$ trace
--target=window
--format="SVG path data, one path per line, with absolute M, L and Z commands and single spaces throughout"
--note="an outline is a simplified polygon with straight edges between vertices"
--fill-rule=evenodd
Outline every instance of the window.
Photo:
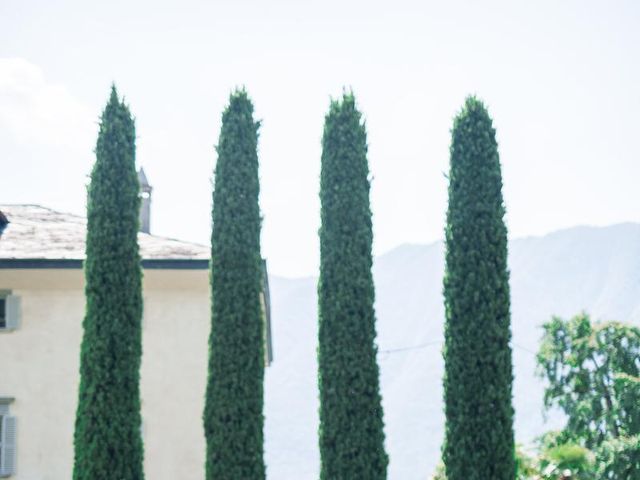
M 0 329 L 5 329 L 6 327 L 6 297 L 0 296 Z
M 13 295 L 8 291 L 0 291 L 0 332 L 14 330 L 18 327 L 20 315 L 20 297 Z
M 9 405 L 13 400 L 12 398 L 0 397 L 0 477 L 4 478 L 9 477 L 15 474 L 16 466 L 16 418 L 9 414 Z

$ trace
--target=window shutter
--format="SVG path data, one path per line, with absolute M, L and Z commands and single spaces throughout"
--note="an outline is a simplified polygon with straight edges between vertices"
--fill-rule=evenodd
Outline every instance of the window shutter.
M 4 476 L 9 476 L 15 474 L 16 468 L 16 418 L 13 416 L 3 416 L 2 419 L 2 448 L 0 452 L 2 456 L 1 463 L 2 468 L 0 474 Z
M 6 310 L 6 330 L 12 330 L 17 329 L 20 323 L 21 309 L 21 297 L 13 295 L 8 295 L 6 298 L 6 302 L 5 306 Z

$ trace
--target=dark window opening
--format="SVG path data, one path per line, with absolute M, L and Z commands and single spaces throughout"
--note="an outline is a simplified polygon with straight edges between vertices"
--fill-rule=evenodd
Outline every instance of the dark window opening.
M 6 328 L 6 298 L 2 297 L 0 297 L 0 329 Z

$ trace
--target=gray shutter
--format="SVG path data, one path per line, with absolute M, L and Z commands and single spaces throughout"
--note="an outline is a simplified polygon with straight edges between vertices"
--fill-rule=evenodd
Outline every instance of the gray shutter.
M 9 476 L 15 474 L 16 468 L 16 418 L 13 416 L 2 416 L 2 448 L 0 452 L 2 456 L 1 463 L 2 468 L 0 471 L 0 475 Z
M 12 330 L 17 329 L 20 323 L 21 311 L 21 297 L 13 295 L 8 295 L 6 298 L 5 308 L 6 326 L 6 330 Z

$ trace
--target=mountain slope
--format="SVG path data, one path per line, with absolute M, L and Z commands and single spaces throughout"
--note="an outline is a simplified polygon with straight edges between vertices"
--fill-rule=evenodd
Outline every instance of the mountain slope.
M 586 309 L 596 318 L 640 322 L 640 224 L 621 224 L 608 227 L 577 227 L 543 236 L 517 239 L 510 243 L 510 258 L 515 379 L 516 438 L 525 443 L 560 421 L 556 414 L 544 425 L 542 413 L 542 385 L 535 375 L 535 354 L 541 333 L 540 325 L 554 314 L 567 317 Z M 444 424 L 441 381 L 443 366 L 441 352 L 443 328 L 442 279 L 444 264 L 443 244 L 439 242 L 429 245 L 403 245 L 376 259 L 374 268 L 379 354 L 388 452 L 390 456 L 389 479 L 423 479 L 428 477 L 439 459 Z M 269 479 L 315 479 L 320 471 L 317 441 L 318 407 L 316 347 L 317 343 L 316 278 L 286 279 L 270 277 L 275 361 L 266 374 L 266 455 Z

